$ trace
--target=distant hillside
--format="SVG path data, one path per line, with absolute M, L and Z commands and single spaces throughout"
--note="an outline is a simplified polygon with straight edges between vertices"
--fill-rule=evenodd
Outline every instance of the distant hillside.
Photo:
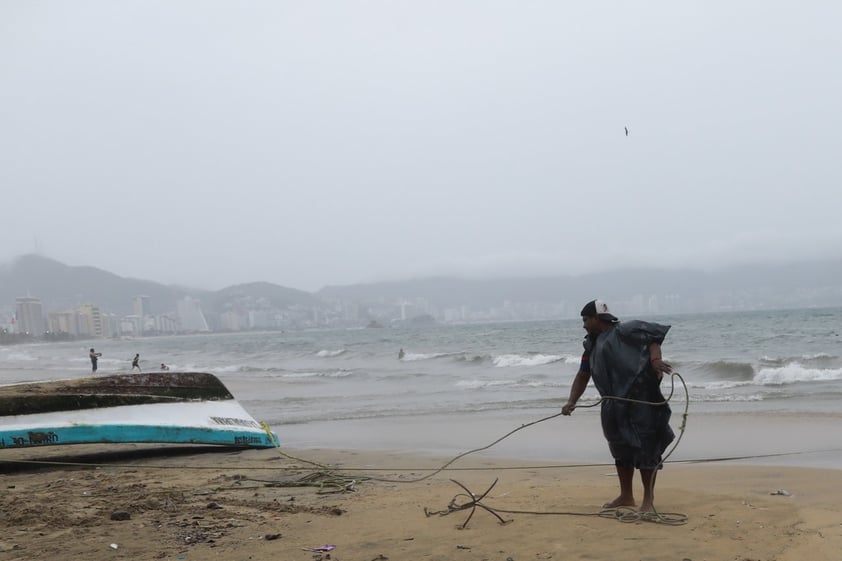
M 207 300 L 207 304 L 217 311 L 223 311 L 228 308 L 234 308 L 238 306 L 248 309 L 261 308 L 287 308 L 293 306 L 302 306 L 311 307 L 320 305 L 321 300 L 310 293 L 265 282 L 256 282 L 231 286 L 211 294 Z
M 781 265 L 759 265 L 731 267 L 712 272 L 688 270 L 629 269 L 593 274 L 530 278 L 516 278 L 473 280 L 441 277 L 426 279 L 325 287 L 316 294 L 327 300 L 347 300 L 377 302 L 400 299 L 424 298 L 432 305 L 449 307 L 464 305 L 480 307 L 500 306 L 505 302 L 564 304 L 572 309 L 596 297 L 613 302 L 628 302 L 638 298 L 658 297 L 662 301 L 673 299 L 675 311 L 711 311 L 731 308 L 748 309 L 830 306 L 842 306 L 842 260 L 822 262 L 806 262 Z
M 213 292 L 161 284 L 151 281 L 121 277 L 94 267 L 70 266 L 41 256 L 26 255 L 0 267 L 0 306 L 13 307 L 16 297 L 31 295 L 42 300 L 45 310 L 57 311 L 93 302 L 106 312 L 122 315 L 132 314 L 132 298 L 138 295 L 149 295 L 153 315 L 175 310 L 177 301 L 187 295 L 201 300 L 206 312 L 284 309 L 292 307 L 319 308 L 327 301 L 392 305 L 404 301 L 414 304 L 416 299 L 424 299 L 429 306 L 439 308 L 493 308 L 513 304 L 553 308 L 556 314 L 574 314 L 585 301 L 599 297 L 615 303 L 618 312 L 651 309 L 647 302 L 651 298 L 660 303 L 656 308 L 677 312 L 711 311 L 729 309 L 755 309 L 842 306 L 842 260 L 833 261 L 732 267 L 713 272 L 686 270 L 628 269 L 607 273 L 533 278 L 464 279 L 444 277 L 341 286 L 328 286 L 314 294 L 265 282 L 241 284 Z
M 104 311 L 121 315 L 133 314 L 132 300 L 136 295 L 150 296 L 151 314 L 161 314 L 175 310 L 177 301 L 187 296 L 199 299 L 208 310 L 216 309 L 221 311 L 230 308 L 237 302 L 266 302 L 280 308 L 296 305 L 315 305 L 319 299 L 309 293 L 268 283 L 258 282 L 229 287 L 216 292 L 160 284 L 152 281 L 121 277 L 112 273 L 93 267 L 83 266 L 69 266 L 45 257 L 34 255 L 25 255 L 8 264 L 0 266 L 0 305 L 14 306 L 15 298 L 30 295 L 41 300 L 45 309 L 54 311 L 73 308 L 86 303 L 94 303 Z
M 0 268 L 0 302 L 13 306 L 17 297 L 29 295 L 39 298 L 46 309 L 53 310 L 69 309 L 87 303 L 95 303 L 104 311 L 123 315 L 132 314 L 132 298 L 139 295 L 149 295 L 153 313 L 163 313 L 175 308 L 176 301 L 188 294 L 196 295 L 201 291 L 190 291 L 186 289 L 162 285 L 151 281 L 121 277 L 112 273 L 93 267 L 85 266 L 69 266 L 48 258 L 35 255 L 25 255 Z

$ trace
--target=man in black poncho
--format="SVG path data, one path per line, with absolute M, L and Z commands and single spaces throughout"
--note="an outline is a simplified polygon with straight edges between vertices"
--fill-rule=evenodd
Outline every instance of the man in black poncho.
M 599 393 L 605 398 L 616 397 L 660 404 L 636 403 L 606 398 L 601 405 L 602 429 L 615 462 L 620 485 L 620 495 L 603 506 L 607 508 L 636 505 L 633 490 L 634 468 L 640 469 L 644 492 L 639 512 L 654 512 L 654 489 L 657 470 L 661 467 L 663 453 L 675 437 L 669 425 L 671 411 L 660 390 L 660 382 L 663 374 L 672 372 L 671 366 L 662 360 L 661 346 L 670 326 L 636 320 L 620 323 L 602 300 L 592 300 L 581 310 L 583 326 L 587 332 L 580 368 L 573 382 L 568 400 L 561 410 L 564 415 L 570 415 L 591 378 Z

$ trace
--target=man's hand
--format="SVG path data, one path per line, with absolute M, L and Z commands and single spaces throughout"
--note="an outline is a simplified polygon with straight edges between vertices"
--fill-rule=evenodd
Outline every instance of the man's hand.
M 664 373 L 669 374 L 673 371 L 671 365 L 665 362 L 661 358 L 657 358 L 650 361 L 650 363 L 658 375 L 658 378 L 661 379 Z
M 571 415 L 575 408 L 575 403 L 569 402 L 567 402 L 562 408 L 562 414 L 566 416 L 567 416 Z

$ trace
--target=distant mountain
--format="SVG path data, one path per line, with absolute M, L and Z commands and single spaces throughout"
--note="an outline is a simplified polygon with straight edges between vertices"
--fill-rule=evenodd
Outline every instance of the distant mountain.
M 185 296 L 200 299 L 206 312 L 306 308 L 324 308 L 326 301 L 366 304 L 373 309 L 411 304 L 413 315 L 432 309 L 458 308 L 491 309 L 510 305 L 551 311 L 541 317 L 573 316 L 586 301 L 598 297 L 610 301 L 620 313 L 644 311 L 694 312 L 733 309 L 756 309 L 842 306 L 842 260 L 731 267 L 712 272 L 690 270 L 628 269 L 592 274 L 529 278 L 470 279 L 443 277 L 339 286 L 327 286 L 314 294 L 265 282 L 255 282 L 228 287 L 215 292 L 161 284 L 151 281 L 122 277 L 94 267 L 67 265 L 38 255 L 26 255 L 0 267 L 0 306 L 14 307 L 15 298 L 29 295 L 41 299 L 45 310 L 56 311 L 90 303 L 96 304 L 104 311 L 122 315 L 132 314 L 132 299 L 139 295 L 149 296 L 153 315 L 175 310 L 177 301 Z
M 150 297 L 151 314 L 161 314 L 175 310 L 177 301 L 187 296 L 199 299 L 207 309 L 223 311 L 231 307 L 236 302 L 266 302 L 281 308 L 296 305 L 314 305 L 319 300 L 311 294 L 293 289 L 261 282 L 233 286 L 214 292 L 183 287 L 165 285 L 151 281 L 122 277 L 94 267 L 84 266 L 69 266 L 49 258 L 36 255 L 24 255 L 5 265 L 0 266 L 0 305 L 14 306 L 15 298 L 30 295 L 41 300 L 45 310 L 55 311 L 74 308 L 87 303 L 97 304 L 103 311 L 123 315 L 133 314 L 132 304 L 134 296 L 145 295 Z
M 54 260 L 36 255 L 25 255 L 0 268 L 0 302 L 13 306 L 17 297 L 30 295 L 39 298 L 46 309 L 57 310 L 73 308 L 86 303 L 94 303 L 104 311 L 125 315 L 132 314 L 132 298 L 139 295 L 149 295 L 153 313 L 163 313 L 175 308 L 177 300 L 189 294 L 201 297 L 200 291 L 162 285 L 151 281 L 122 277 L 94 267 L 84 266 L 69 266 Z
M 223 311 L 227 308 L 233 308 L 239 306 L 247 309 L 262 308 L 268 309 L 287 308 L 293 306 L 315 307 L 321 304 L 321 300 L 312 294 L 304 291 L 285 287 L 266 282 L 255 282 L 227 287 L 208 296 L 207 303 L 217 311 Z
M 327 286 L 316 294 L 325 299 L 342 299 L 375 301 L 379 299 L 393 299 L 421 297 L 445 306 L 469 305 L 483 307 L 491 305 L 498 306 L 506 301 L 529 302 L 587 301 L 596 297 L 608 298 L 608 294 L 624 298 L 642 291 L 656 293 L 674 293 L 684 289 L 696 290 L 709 283 L 708 275 L 695 271 L 642 270 L 623 270 L 602 274 L 529 278 L 461 279 L 444 277 L 343 286 Z
M 440 277 L 426 279 L 326 287 L 315 294 L 326 300 L 381 302 L 422 298 L 433 306 L 456 307 L 464 305 L 480 308 L 499 307 L 506 302 L 550 304 L 566 307 L 570 311 L 596 297 L 623 304 L 619 309 L 648 309 L 647 299 L 653 298 L 659 301 L 661 310 L 668 301 L 671 311 L 693 312 L 729 309 L 755 309 L 842 306 L 842 260 L 771 265 L 751 265 L 725 268 L 712 272 L 694 270 L 628 269 L 592 274 L 529 278 L 506 278 L 475 280 Z

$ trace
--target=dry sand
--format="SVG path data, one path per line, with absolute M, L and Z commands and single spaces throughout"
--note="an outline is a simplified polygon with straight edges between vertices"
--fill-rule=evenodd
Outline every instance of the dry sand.
M 101 447 L 70 447 L 0 451 L 3 486 L 1 515 L 0 560 L 83 560 L 366 561 L 507 561 L 598 559 L 685 561 L 815 561 L 840 559 L 842 548 L 842 509 L 839 505 L 842 470 L 717 464 L 668 466 L 659 474 L 656 504 L 661 512 L 687 516 L 686 525 L 672 525 L 643 521 L 624 522 L 597 516 L 603 502 L 616 496 L 616 479 L 611 466 L 509 468 L 527 465 L 495 459 L 467 457 L 453 466 L 485 469 L 444 471 L 424 481 L 395 483 L 366 478 L 415 480 L 447 461 L 368 451 L 309 450 L 291 454 L 326 464 L 355 469 L 335 473 L 356 481 L 343 493 L 331 484 L 346 484 L 346 479 L 328 479 L 326 486 L 298 486 L 323 471 L 270 450 L 235 451 L 127 446 L 103 455 Z M 451 478 L 478 494 L 499 480 L 481 504 L 499 509 L 563 514 L 500 513 L 508 522 L 502 526 L 492 514 L 478 507 L 464 529 L 470 510 L 427 516 L 424 510 L 442 511 L 461 490 Z M 51 459 L 62 465 L 10 463 L 25 458 Z M 307 551 L 325 545 L 336 545 L 331 552 Z M 116 511 L 128 513 L 128 520 L 111 520 Z

